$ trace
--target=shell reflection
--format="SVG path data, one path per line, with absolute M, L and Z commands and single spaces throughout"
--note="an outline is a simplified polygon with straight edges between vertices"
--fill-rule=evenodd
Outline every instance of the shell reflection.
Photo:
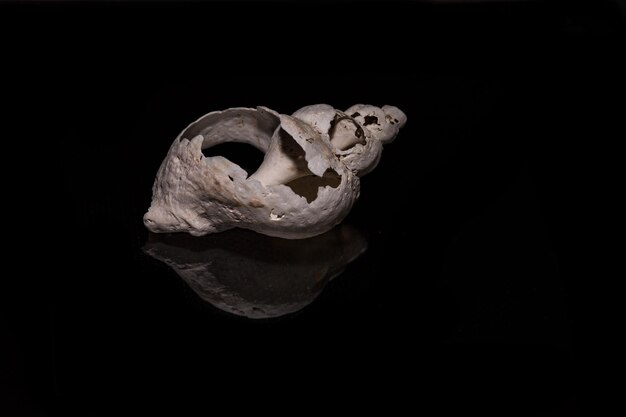
M 321 292 L 329 281 L 342 273 L 347 264 L 359 257 L 367 248 L 367 240 L 357 231 L 348 225 L 341 225 L 321 235 L 301 240 L 288 240 L 261 235 L 248 230 L 236 229 L 199 238 L 183 234 L 151 234 L 144 248 L 146 253 L 170 266 L 203 300 L 226 312 L 254 319 L 278 317 L 300 310 L 311 303 Z

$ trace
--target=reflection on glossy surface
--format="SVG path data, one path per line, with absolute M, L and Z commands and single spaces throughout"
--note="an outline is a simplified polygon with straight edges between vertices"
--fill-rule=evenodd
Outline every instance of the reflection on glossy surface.
M 151 256 L 167 264 L 204 300 L 216 307 L 230 313 L 255 319 L 276 317 L 295 312 L 310 304 L 321 292 L 329 280 L 341 274 L 346 265 L 363 253 L 367 247 L 366 239 L 354 229 L 345 225 L 341 225 L 326 233 L 312 238 L 300 240 L 288 240 L 261 235 L 247 230 L 238 229 L 198 238 L 184 234 L 150 235 L 144 251 Z

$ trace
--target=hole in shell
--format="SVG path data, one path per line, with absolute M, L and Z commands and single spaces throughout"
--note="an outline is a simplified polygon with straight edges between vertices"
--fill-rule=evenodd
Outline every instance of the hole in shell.
M 289 187 L 297 194 L 304 197 L 310 203 L 315 200 L 318 196 L 320 188 L 328 186 L 332 188 L 337 188 L 341 182 L 341 177 L 335 170 L 328 168 L 322 177 L 314 176 L 315 175 L 298 178 L 286 184 Z
M 208 157 L 221 156 L 236 164 L 246 171 L 249 176 L 257 170 L 263 161 L 264 157 L 264 153 L 253 146 L 245 143 L 231 142 L 222 143 L 202 150 L 203 155 L 208 158 Z
M 358 143 L 361 144 L 366 144 L 365 135 L 362 128 L 359 124 L 353 117 L 349 117 L 340 113 L 336 113 L 335 118 L 331 121 L 331 125 L 328 134 L 329 134 L 331 143 L 337 148 L 341 150 L 346 150 L 352 147 Z M 359 113 L 352 113 L 355 115 Z
M 270 214 L 270 220 L 275 221 L 277 221 L 281 220 L 284 215 L 282 214 L 276 214 L 272 211 Z
M 364 124 L 362 125 L 367 126 L 373 124 L 379 124 L 378 119 L 378 117 L 370 115 L 368 115 L 364 117 Z

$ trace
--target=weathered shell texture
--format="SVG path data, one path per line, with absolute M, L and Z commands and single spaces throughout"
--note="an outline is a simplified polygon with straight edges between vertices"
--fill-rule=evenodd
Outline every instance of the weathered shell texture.
M 362 105 L 352 106 L 345 114 L 327 105 L 315 105 L 300 109 L 291 116 L 280 114 L 266 107 L 248 108 L 235 108 L 209 113 L 191 124 L 176 138 L 158 172 L 153 188 L 152 204 L 144 218 L 144 223 L 151 232 L 187 232 L 196 237 L 237 227 L 248 229 L 271 236 L 293 239 L 311 237 L 327 231 L 343 220 L 359 195 L 359 176 L 371 171 L 379 161 L 383 143 L 391 141 L 407 119 L 400 110 L 390 106 L 378 107 Z M 255 173 L 248 177 L 245 170 L 224 157 L 204 157 L 202 150 L 226 142 L 242 142 L 252 145 L 265 153 L 264 161 Z

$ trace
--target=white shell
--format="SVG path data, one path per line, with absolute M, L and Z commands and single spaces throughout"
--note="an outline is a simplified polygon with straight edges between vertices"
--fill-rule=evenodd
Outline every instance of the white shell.
M 191 124 L 176 138 L 158 172 L 153 188 L 152 204 L 144 218 L 144 223 L 151 232 L 188 232 L 196 237 L 237 227 L 248 229 L 271 236 L 293 239 L 304 238 L 324 233 L 343 220 L 359 195 L 359 177 L 374 169 L 380 158 L 383 143 L 391 142 L 406 121 L 406 116 L 397 108 L 390 106 L 378 107 L 363 105 L 352 106 L 346 113 L 334 109 L 328 105 L 321 104 L 302 108 L 291 116 L 283 115 L 265 107 L 249 108 L 235 108 L 209 113 Z M 242 168 L 223 157 L 204 157 L 202 150 L 223 142 L 245 142 L 267 153 L 264 160 L 256 172 L 249 177 Z

